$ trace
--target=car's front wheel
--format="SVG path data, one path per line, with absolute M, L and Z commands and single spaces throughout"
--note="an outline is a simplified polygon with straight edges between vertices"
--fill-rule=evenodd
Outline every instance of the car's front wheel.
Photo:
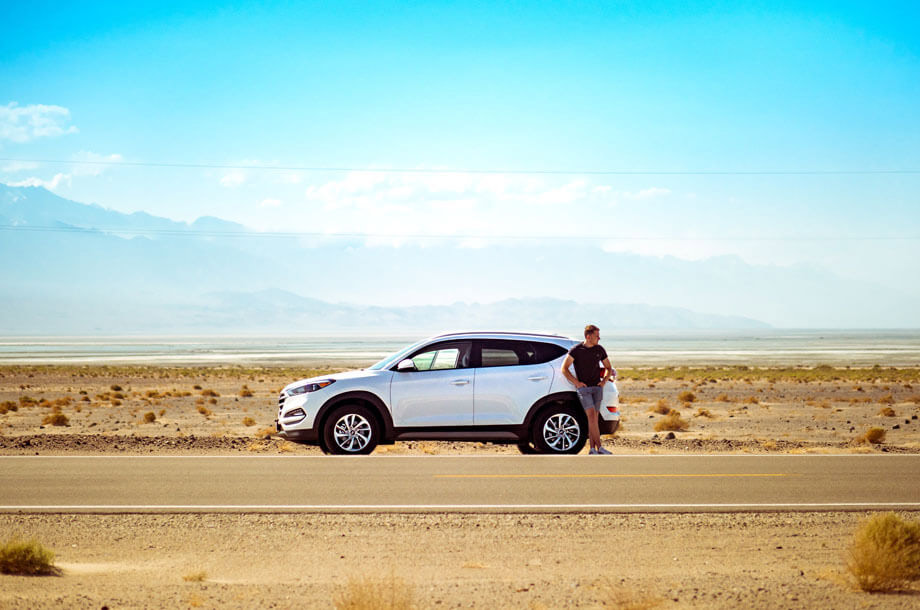
M 322 446 L 328 453 L 342 455 L 351 455 L 370 454 L 378 444 L 380 436 L 380 427 L 376 416 L 366 407 L 359 405 L 347 405 L 337 409 L 326 418 L 322 433 Z
M 546 409 L 539 414 L 534 422 L 532 437 L 536 448 L 540 453 L 557 454 L 577 454 L 585 445 L 587 438 L 587 427 L 582 418 L 579 418 L 576 410 L 568 405 L 561 404 Z

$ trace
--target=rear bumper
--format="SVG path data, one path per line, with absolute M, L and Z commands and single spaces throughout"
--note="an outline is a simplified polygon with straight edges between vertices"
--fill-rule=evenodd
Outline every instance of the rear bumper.
M 615 433 L 619 425 L 619 419 L 611 420 L 605 420 L 599 417 L 598 421 L 599 429 L 601 435 L 609 435 Z

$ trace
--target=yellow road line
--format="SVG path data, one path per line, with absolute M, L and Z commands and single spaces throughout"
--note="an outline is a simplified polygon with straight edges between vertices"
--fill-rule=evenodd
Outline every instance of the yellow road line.
M 729 477 L 775 477 L 798 476 L 782 473 L 732 473 L 716 474 L 707 473 L 703 474 L 451 474 L 433 475 L 434 478 L 463 478 L 467 479 L 478 478 L 706 478 Z

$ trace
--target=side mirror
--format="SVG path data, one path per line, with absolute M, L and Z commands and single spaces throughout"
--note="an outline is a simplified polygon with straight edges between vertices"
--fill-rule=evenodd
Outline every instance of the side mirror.
M 409 372 L 418 371 L 412 359 L 404 359 L 397 364 L 396 370 L 399 372 Z

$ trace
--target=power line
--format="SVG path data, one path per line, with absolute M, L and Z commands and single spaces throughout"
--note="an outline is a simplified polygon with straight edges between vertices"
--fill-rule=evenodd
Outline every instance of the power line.
M 202 169 L 227 169 L 324 172 L 336 173 L 351 172 L 422 174 L 474 174 L 541 175 L 662 176 L 726 176 L 781 175 L 797 176 L 848 175 L 907 175 L 920 174 L 920 169 L 826 170 L 807 169 L 802 170 L 602 170 L 478 169 L 447 169 L 390 167 L 380 168 L 338 166 L 254 165 L 240 164 L 111 161 L 0 158 L 0 161 L 10 162 L 81 165 L 94 165 L 120 167 L 148 167 Z
M 301 232 L 215 231 L 192 229 L 149 229 L 106 227 L 47 226 L 35 225 L 0 225 L 0 231 L 67 233 L 110 233 L 119 235 L 189 237 L 308 238 L 350 239 L 373 238 L 382 239 L 443 240 L 487 240 L 544 241 L 665 241 L 710 242 L 754 241 L 775 242 L 814 241 L 911 241 L 920 240 L 920 235 L 914 236 L 767 236 L 707 237 L 664 236 L 658 237 L 613 235 L 609 236 L 555 235 L 485 235 L 463 234 L 400 234 L 341 232 Z

